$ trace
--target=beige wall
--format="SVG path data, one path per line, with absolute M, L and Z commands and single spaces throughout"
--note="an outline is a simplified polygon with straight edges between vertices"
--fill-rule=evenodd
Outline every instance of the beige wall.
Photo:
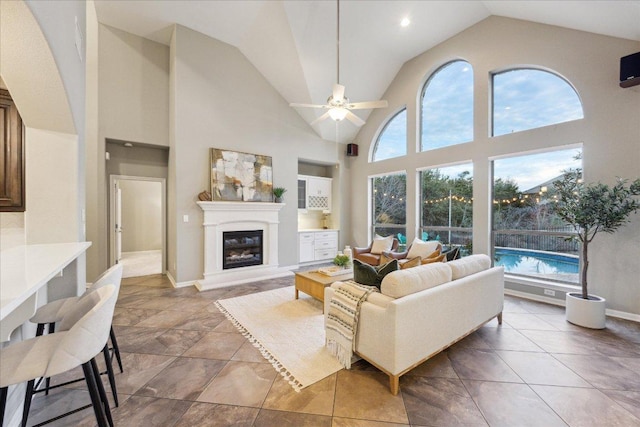
M 78 215 L 78 198 L 77 183 L 79 178 L 78 171 L 78 143 L 77 136 L 36 129 L 26 128 L 25 132 L 26 162 L 27 177 L 26 182 L 26 204 L 27 208 L 25 216 L 26 244 L 69 242 L 77 241 L 77 225 L 80 219 Z
M 288 188 L 288 194 L 295 195 L 297 191 L 298 159 L 303 158 L 320 163 L 338 163 L 341 156 L 334 143 L 321 140 L 278 93 L 236 48 L 183 27 L 176 26 L 171 49 L 172 84 L 170 177 L 169 198 L 169 241 L 175 238 L 175 248 L 169 247 L 169 271 L 178 282 L 193 281 L 203 277 L 203 213 L 196 204 L 197 194 L 208 187 L 209 173 L 209 147 L 222 148 L 271 156 L 273 161 L 274 184 Z M 292 198 L 280 212 L 279 243 L 279 260 L 281 266 L 297 265 L 297 204 Z M 182 222 L 183 215 L 190 215 L 189 223 Z M 170 188 L 174 179 L 175 189 Z
M 108 219 L 107 190 L 108 186 L 105 162 L 106 139 L 112 139 L 168 147 L 169 65 L 169 47 L 101 24 L 96 23 L 92 34 L 95 38 L 88 41 L 95 43 L 97 58 L 89 58 L 87 79 L 98 99 L 96 125 L 87 146 L 87 231 L 88 239 L 94 242 L 87 254 L 88 279 L 94 278 L 108 267 Z M 88 23 L 92 24 L 92 16 L 87 16 Z
M 613 182 L 616 176 L 635 178 L 640 175 L 640 88 L 623 89 L 618 86 L 619 58 L 640 50 L 640 42 L 620 39 L 500 17 L 490 17 L 408 62 L 403 66 L 385 94 L 390 106 L 387 111 L 375 110 L 355 140 L 363 154 L 350 163 L 353 188 L 350 209 L 353 234 L 350 238 L 353 244 L 363 245 L 369 241 L 367 176 L 392 171 L 407 170 L 407 231 L 411 240 L 416 230 L 418 214 L 416 187 L 416 169 L 445 165 L 454 162 L 473 161 L 474 167 L 474 252 L 490 253 L 490 159 L 507 154 L 548 149 L 569 144 L 583 144 L 585 178 L 589 181 Z M 510 68 L 532 65 L 551 70 L 563 76 L 574 85 L 583 102 L 585 119 L 493 138 L 489 137 L 490 96 L 489 91 L 490 73 Z M 418 130 L 416 123 L 421 88 L 430 74 L 445 63 L 457 59 L 464 59 L 473 66 L 475 83 L 474 102 L 474 142 L 421 153 L 416 152 Z M 631 224 L 613 236 L 600 236 L 594 241 L 590 274 L 590 291 L 608 299 L 608 308 L 640 315 L 640 287 L 636 286 L 640 273 L 640 264 L 635 261 L 640 255 L 640 215 L 635 215 Z M 372 140 L 391 112 L 407 105 L 408 137 L 408 156 L 372 163 L 367 162 Z
M 100 126 L 101 134 L 108 138 L 145 143 L 164 146 L 168 146 L 168 80 L 169 50 L 166 46 L 102 24 L 99 24 L 100 59 L 100 91 L 99 95 L 100 111 Z

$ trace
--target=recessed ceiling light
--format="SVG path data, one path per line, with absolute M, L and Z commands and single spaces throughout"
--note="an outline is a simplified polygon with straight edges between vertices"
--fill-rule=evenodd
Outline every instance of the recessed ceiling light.
M 401 20 L 400 24 L 402 27 L 406 27 L 409 26 L 410 22 L 411 22 L 409 18 L 407 17 L 406 17 Z

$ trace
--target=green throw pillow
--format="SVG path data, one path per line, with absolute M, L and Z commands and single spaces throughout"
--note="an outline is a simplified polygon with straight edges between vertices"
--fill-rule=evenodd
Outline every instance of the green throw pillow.
M 356 259 L 353 260 L 354 281 L 360 284 L 379 287 L 380 288 L 383 278 L 388 274 L 399 269 L 398 260 L 395 259 L 381 266 L 373 266 L 362 262 Z

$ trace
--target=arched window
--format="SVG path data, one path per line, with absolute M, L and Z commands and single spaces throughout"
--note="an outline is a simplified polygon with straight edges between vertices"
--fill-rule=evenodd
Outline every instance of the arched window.
M 458 60 L 447 64 L 438 69 L 428 80 L 423 89 L 421 103 L 421 151 L 430 150 L 472 141 L 473 137 L 473 69 L 467 61 Z
M 493 137 L 584 118 L 581 100 L 572 86 L 565 80 L 557 75 L 550 72 L 537 69 L 514 69 L 493 75 Z
M 407 139 L 407 120 L 406 107 L 393 116 L 385 125 L 379 135 L 371 157 L 373 162 L 406 155 Z

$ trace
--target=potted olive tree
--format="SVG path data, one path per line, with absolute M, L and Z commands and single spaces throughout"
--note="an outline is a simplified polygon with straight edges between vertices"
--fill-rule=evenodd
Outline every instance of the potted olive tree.
M 640 178 L 627 185 L 627 180 L 618 179 L 614 186 L 599 183 L 585 184 L 582 179 L 582 172 L 580 168 L 567 170 L 563 173 L 562 178 L 554 183 L 556 194 L 558 200 L 555 206 L 555 212 L 560 218 L 573 227 L 576 233 L 576 237 L 581 243 L 582 258 L 581 262 L 580 275 L 581 292 L 566 293 L 566 319 L 571 323 L 590 328 L 601 329 L 605 327 L 605 299 L 588 293 L 588 270 L 589 264 L 588 251 L 589 245 L 599 232 L 612 233 L 628 221 L 629 216 L 637 211 L 640 206 L 640 202 L 634 197 L 640 195 Z

